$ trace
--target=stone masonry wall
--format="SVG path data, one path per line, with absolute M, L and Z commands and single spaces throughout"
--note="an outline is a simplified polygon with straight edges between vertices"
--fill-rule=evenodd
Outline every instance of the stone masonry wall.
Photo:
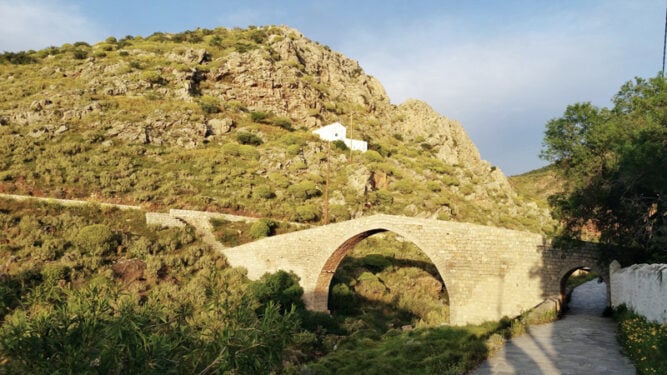
M 610 267 L 611 301 L 612 306 L 615 307 L 624 304 L 635 312 L 645 317 L 649 320 L 660 323 L 667 323 L 667 264 L 637 264 L 625 268 L 621 268 L 619 262 L 613 261 Z
M 499 319 L 505 316 L 514 317 L 539 304 L 548 297 L 559 297 L 562 292 L 561 283 L 574 269 L 594 266 L 594 256 L 585 252 L 554 250 L 541 235 L 473 224 L 385 215 L 376 215 L 272 237 L 236 247 L 223 250 L 230 264 L 246 268 L 250 279 L 257 279 L 267 272 L 282 270 L 291 271 L 298 275 L 304 291 L 304 300 L 308 308 L 320 311 L 327 311 L 328 293 L 331 279 L 344 255 L 357 243 L 372 234 L 384 231 L 391 231 L 414 243 L 433 261 L 446 285 L 450 301 L 450 324 L 461 325 Z

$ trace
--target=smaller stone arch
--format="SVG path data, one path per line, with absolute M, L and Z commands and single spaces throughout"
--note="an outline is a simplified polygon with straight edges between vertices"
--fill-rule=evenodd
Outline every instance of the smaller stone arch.
M 608 269 L 606 270 L 596 261 L 592 259 L 587 259 L 567 265 L 564 269 L 565 271 L 560 273 L 559 278 L 559 297 L 562 305 L 565 306 L 568 301 L 567 281 L 573 273 L 579 270 L 585 270 L 597 273 L 602 280 L 606 283 L 607 295 L 609 298 L 610 289 Z

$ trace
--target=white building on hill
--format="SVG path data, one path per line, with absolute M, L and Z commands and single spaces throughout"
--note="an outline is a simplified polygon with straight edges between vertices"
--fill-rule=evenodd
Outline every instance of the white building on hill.
M 344 142 L 348 148 L 359 151 L 363 152 L 367 151 L 368 146 L 366 141 L 350 139 L 346 137 L 346 127 L 339 122 L 335 122 L 313 131 L 313 133 L 318 135 L 322 140 L 330 141 L 334 141 L 339 140 Z

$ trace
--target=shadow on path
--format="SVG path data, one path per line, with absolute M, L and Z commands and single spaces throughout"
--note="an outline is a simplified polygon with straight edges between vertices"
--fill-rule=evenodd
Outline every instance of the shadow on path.
M 601 317 L 606 305 L 606 285 L 593 280 L 578 287 L 573 291 L 568 311 L 565 317 L 553 323 L 530 327 L 527 334 L 514 338 L 472 373 L 476 375 L 501 374 L 595 374 L 629 375 L 635 374 L 635 369 L 629 360 L 620 353 L 620 347 L 615 339 L 616 323 L 610 318 Z

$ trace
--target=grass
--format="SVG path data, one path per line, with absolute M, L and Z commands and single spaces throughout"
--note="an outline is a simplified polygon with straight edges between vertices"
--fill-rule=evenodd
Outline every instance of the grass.
M 622 346 L 625 353 L 632 361 L 636 367 L 638 375 L 655 375 L 667 373 L 667 324 L 661 324 L 647 321 L 644 317 L 637 314 L 628 309 L 625 305 L 621 305 L 614 311 L 614 317 L 618 323 L 618 341 Z

